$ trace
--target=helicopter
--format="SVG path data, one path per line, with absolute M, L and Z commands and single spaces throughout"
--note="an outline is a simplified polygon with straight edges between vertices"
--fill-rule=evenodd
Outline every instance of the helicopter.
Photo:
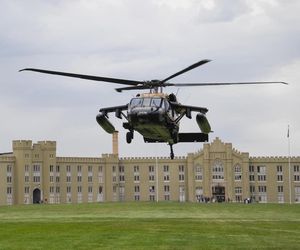
M 123 128 L 127 130 L 126 137 L 127 143 L 131 143 L 134 137 L 134 130 L 143 136 L 144 142 L 149 143 L 167 143 L 170 147 L 170 158 L 174 159 L 173 145 L 178 143 L 189 142 L 206 142 L 210 139 L 208 134 L 212 132 L 210 124 L 206 116 L 208 109 L 204 107 L 199 107 L 180 104 L 175 93 L 168 94 L 163 92 L 163 88 L 173 86 L 177 87 L 200 86 L 259 84 L 274 84 L 276 83 L 286 84 L 288 83 L 279 81 L 263 82 L 215 82 L 193 83 L 169 83 L 170 80 L 195 68 L 212 61 L 208 59 L 203 59 L 169 76 L 162 80 L 139 81 L 90 75 L 86 75 L 33 68 L 24 68 L 19 71 L 31 71 L 48 74 L 59 75 L 69 77 L 120 84 L 126 86 L 114 89 L 118 92 L 133 90 L 150 90 L 146 93 L 139 93 L 125 105 L 101 108 L 96 118 L 97 123 L 108 133 L 111 134 L 115 132 L 115 128 L 109 120 L 108 113 L 114 113 L 117 118 L 126 120 L 123 124 Z M 196 116 L 196 122 L 201 132 L 191 133 L 179 133 L 180 121 L 183 117 L 192 118 L 192 112 L 198 112 Z

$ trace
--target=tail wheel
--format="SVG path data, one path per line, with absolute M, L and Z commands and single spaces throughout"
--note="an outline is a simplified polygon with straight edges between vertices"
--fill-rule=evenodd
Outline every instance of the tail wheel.
M 133 137 L 133 132 L 130 131 L 126 133 L 126 140 L 129 145 L 132 141 Z

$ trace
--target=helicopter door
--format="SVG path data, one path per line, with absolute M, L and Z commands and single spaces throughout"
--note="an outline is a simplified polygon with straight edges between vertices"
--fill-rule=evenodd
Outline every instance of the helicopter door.
M 173 112 L 170 106 L 168 101 L 165 100 L 164 103 L 164 107 L 168 116 L 169 116 L 169 118 L 173 119 Z

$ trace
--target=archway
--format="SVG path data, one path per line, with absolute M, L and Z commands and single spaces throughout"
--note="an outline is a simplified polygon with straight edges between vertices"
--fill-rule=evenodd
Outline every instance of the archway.
M 33 204 L 39 204 L 41 200 L 41 193 L 40 189 L 36 188 L 35 190 L 34 188 L 33 195 Z
M 212 189 L 212 194 L 215 199 L 219 202 L 224 202 L 225 200 L 225 187 L 220 185 L 216 185 L 218 186 L 213 186 Z

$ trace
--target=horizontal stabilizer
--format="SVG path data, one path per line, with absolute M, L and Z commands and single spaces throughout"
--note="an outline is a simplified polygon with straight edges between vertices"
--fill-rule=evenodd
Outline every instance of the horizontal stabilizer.
M 178 142 L 180 143 L 181 142 L 207 142 L 208 140 L 208 134 L 202 133 L 179 133 L 179 138 Z
M 167 141 L 161 140 L 148 138 L 144 137 L 144 142 L 149 143 L 164 143 Z

